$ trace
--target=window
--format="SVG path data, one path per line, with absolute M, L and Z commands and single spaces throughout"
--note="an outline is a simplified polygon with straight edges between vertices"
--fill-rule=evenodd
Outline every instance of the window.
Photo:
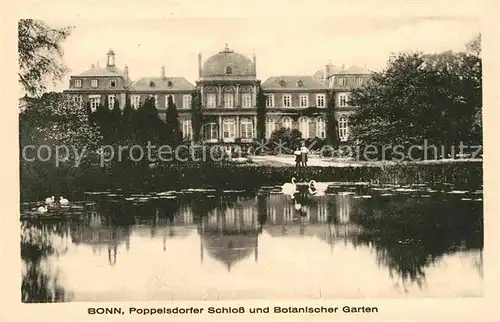
M 316 97 L 316 106 L 319 107 L 325 107 L 325 103 L 326 97 L 325 99 L 325 94 L 317 94 Z
M 242 119 L 240 123 L 240 135 L 241 139 L 249 139 L 253 138 L 253 124 L 251 120 L 249 119 Z
M 274 95 L 266 95 L 266 107 L 274 107 Z
M 140 106 L 140 96 L 138 95 L 133 95 L 131 98 L 131 104 L 134 109 L 138 109 Z
M 266 124 L 266 138 L 270 138 L 273 132 L 275 131 L 276 127 L 276 122 L 272 119 L 267 119 Z
M 186 139 L 192 139 L 192 124 L 190 119 L 186 119 L 182 121 L 182 128 L 183 138 Z
M 339 95 L 339 106 L 343 107 L 347 106 L 347 95 L 346 93 L 342 93 L 340 94 Z
M 92 79 L 91 82 L 91 87 L 93 88 L 97 88 L 98 86 L 98 80 L 96 79 Z
M 302 134 L 302 137 L 305 139 L 309 138 L 309 118 L 305 117 L 300 117 L 299 120 L 299 130 Z
M 223 139 L 234 139 L 235 137 L 235 126 L 236 124 L 234 119 L 230 118 L 226 118 L 223 122 Z
M 154 100 L 154 104 L 157 109 L 159 104 L 159 102 L 158 95 L 154 95 L 152 96 Z
M 232 68 L 228 66 L 227 68 L 226 66 L 226 74 L 232 74 Z
M 78 79 L 74 81 L 74 87 L 79 88 L 83 87 L 82 86 L 82 80 Z
M 347 83 L 347 81 L 345 77 L 342 77 L 338 78 L 338 85 L 341 86 L 345 86 Z
M 191 99 L 192 99 L 191 95 L 183 95 L 183 108 L 187 109 L 191 108 Z
M 356 78 L 356 84 L 357 86 L 361 86 L 363 83 L 363 79 L 361 77 L 357 77 L 359 78 Z
M 172 81 L 168 81 L 167 84 L 168 87 L 172 87 L 173 85 Z
M 246 94 L 242 94 L 242 107 L 247 108 L 253 107 L 252 106 L 252 101 L 251 94 L 245 93 Z
M 346 117 L 344 116 L 340 118 L 338 122 L 339 126 L 339 137 L 341 141 L 347 141 L 348 137 L 348 122 Z
M 175 105 L 175 96 L 173 95 L 166 95 L 165 98 L 165 107 L 168 108 L 169 100 L 170 98 L 171 100 L 173 105 L 174 103 Z
M 285 107 L 291 107 L 291 95 L 289 94 L 284 94 L 283 97 L 282 102 L 282 106 Z
M 218 137 L 218 127 L 216 123 L 215 122 L 211 122 L 206 124 L 205 123 L 203 130 L 205 140 L 216 140 Z
M 101 99 L 100 95 L 91 95 L 93 96 L 89 96 L 90 102 L 91 111 L 94 112 L 100 104 L 100 99 Z
M 152 81 L 150 81 L 149 86 L 150 87 L 152 88 L 155 87 L 155 83 Z
M 286 86 L 286 82 L 283 80 L 282 79 L 279 83 L 281 87 L 285 87 Z
M 297 87 L 303 87 L 303 83 L 300 79 L 297 83 Z
M 216 94 L 208 94 L 207 97 L 207 107 L 210 108 L 215 108 L 216 106 Z
M 114 95 L 108 95 L 108 105 L 109 109 L 113 109 L 115 104 L 115 101 L 116 99 Z
M 289 117 L 284 117 L 282 120 L 282 127 L 284 128 L 291 129 L 292 127 L 292 119 Z
M 235 106 L 233 106 L 234 98 L 233 94 L 229 93 L 225 93 L 223 98 L 224 100 L 224 107 L 227 108 L 231 108 Z
M 325 139 L 326 137 L 326 123 L 325 119 L 321 118 L 318 118 L 316 121 L 316 136 L 321 139 Z
M 110 86 L 111 88 L 115 88 L 116 86 L 116 80 L 110 80 Z
M 73 98 L 73 102 L 79 107 L 81 107 L 83 102 L 83 98 L 82 95 L 74 95 Z
M 300 95 L 299 99 L 299 103 L 300 107 L 308 107 L 309 103 L 308 105 L 308 95 Z

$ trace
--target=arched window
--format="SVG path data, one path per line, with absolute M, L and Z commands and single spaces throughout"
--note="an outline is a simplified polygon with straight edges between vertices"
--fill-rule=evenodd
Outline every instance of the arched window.
M 357 86 L 361 86 L 363 83 L 363 79 L 361 77 L 357 77 L 356 80 L 356 84 Z
M 225 118 L 223 122 L 223 139 L 234 139 L 235 137 L 235 125 L 236 123 L 234 119 L 232 118 Z
M 192 139 L 192 123 L 190 119 L 186 119 L 182 121 L 182 132 L 184 139 Z
M 276 123 L 274 119 L 267 119 L 266 124 L 266 138 L 270 138 L 272 134 L 276 129 Z
M 325 139 L 326 137 L 326 123 L 325 119 L 320 117 L 316 121 L 316 137 L 320 138 L 321 139 Z
M 292 127 L 292 119 L 289 117 L 284 117 L 284 119 L 283 117 L 281 121 L 282 123 L 282 127 L 284 128 L 291 129 Z
M 347 141 L 348 137 L 348 122 L 347 117 L 343 116 L 339 119 L 338 123 L 339 125 L 339 137 L 341 141 Z
M 346 86 L 347 84 L 347 79 L 344 77 L 340 77 L 339 79 L 338 77 L 338 82 L 339 86 Z
M 309 122 L 310 122 L 308 117 L 300 117 L 299 120 L 299 130 L 302 134 L 302 137 L 306 139 L 309 138 Z
M 214 140 L 218 139 L 218 127 L 217 123 L 213 122 L 212 122 L 205 124 L 203 127 L 203 131 L 204 139 L 207 140 Z
M 232 68 L 229 66 L 227 66 L 226 69 L 226 74 L 232 74 Z
M 249 139 L 253 138 L 253 124 L 251 120 L 245 118 L 241 120 L 240 125 L 240 138 L 243 139 Z

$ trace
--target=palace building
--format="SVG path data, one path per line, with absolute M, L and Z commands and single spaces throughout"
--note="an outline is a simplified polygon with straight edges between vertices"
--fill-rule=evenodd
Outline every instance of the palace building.
M 108 50 L 106 66 L 92 65 L 90 69 L 78 75 L 71 76 L 69 88 L 64 92 L 69 95 L 80 105 L 89 104 L 93 111 L 107 99 L 109 108 L 113 108 L 117 103 L 123 110 L 127 97 L 133 108 L 137 108 L 149 97 L 153 97 L 160 117 L 164 120 L 169 96 L 178 108 L 182 134 L 188 139 L 192 137 L 191 114 L 192 95 L 197 89 L 201 94 L 203 119 L 202 136 L 207 143 L 251 142 L 257 138 L 257 100 L 259 91 L 266 95 L 266 137 L 269 138 L 272 132 L 282 127 L 299 130 L 305 139 L 326 138 L 327 121 L 325 113 L 328 103 L 329 91 L 333 91 L 335 99 L 335 116 L 340 139 L 344 141 L 348 138 L 348 117 L 357 108 L 348 105 L 349 95 L 352 89 L 363 85 L 370 77 L 371 72 L 363 68 L 352 66 L 348 68 L 335 66 L 329 64 L 312 75 L 286 75 L 272 76 L 262 82 L 258 79 L 256 71 L 256 54 L 251 59 L 226 47 L 204 61 L 202 55 L 198 54 L 198 80 L 193 84 L 182 76 L 168 76 L 162 66 L 159 77 L 145 77 L 134 81 L 130 79 L 127 65 L 123 70 L 116 67 L 114 50 Z

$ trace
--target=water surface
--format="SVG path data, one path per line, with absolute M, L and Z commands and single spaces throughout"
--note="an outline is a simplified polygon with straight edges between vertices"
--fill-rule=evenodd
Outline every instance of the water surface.
M 23 270 L 22 292 L 23 302 L 176 300 L 192 300 L 290 298 L 443 297 L 482 296 L 483 284 L 482 272 L 483 224 L 482 192 L 446 190 L 426 187 L 368 187 L 360 185 L 332 184 L 325 196 L 296 195 L 294 199 L 281 193 L 276 187 L 269 187 L 256 192 L 190 190 L 146 195 L 122 196 L 118 193 L 88 193 L 87 200 L 79 202 L 76 210 L 59 217 L 39 219 L 27 218 L 21 220 L 22 232 L 21 257 Z

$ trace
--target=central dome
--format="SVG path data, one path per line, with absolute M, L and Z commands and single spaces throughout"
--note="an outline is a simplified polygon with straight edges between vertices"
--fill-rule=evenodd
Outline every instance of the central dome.
M 221 77 L 255 77 L 256 75 L 254 65 L 250 59 L 243 55 L 233 51 L 226 46 L 224 50 L 208 58 L 203 65 L 201 76 L 206 78 Z

